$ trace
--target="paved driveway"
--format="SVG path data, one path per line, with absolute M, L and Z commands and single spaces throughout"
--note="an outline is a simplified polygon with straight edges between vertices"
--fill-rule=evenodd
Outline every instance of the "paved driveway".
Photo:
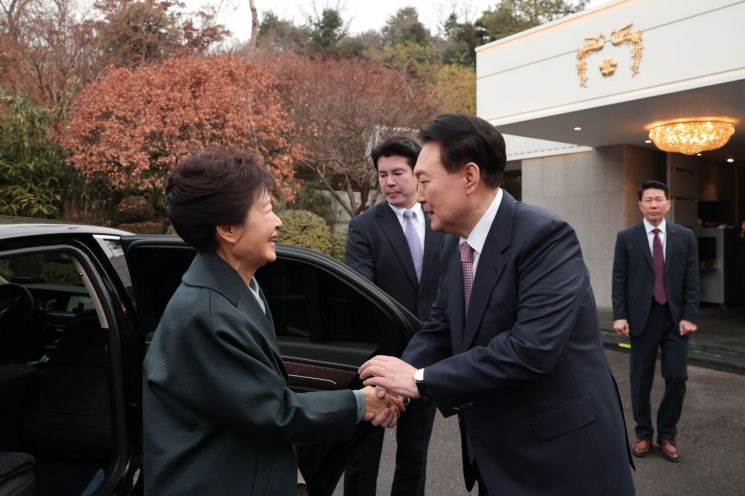
M 679 429 L 679 442 L 683 458 L 678 465 L 664 460 L 657 449 L 644 459 L 634 459 L 638 466 L 634 476 L 638 496 L 739 496 L 745 494 L 745 376 L 690 366 L 687 396 Z M 450 496 L 467 495 L 461 471 L 460 446 L 457 422 L 454 418 L 445 419 L 438 414 L 429 452 L 427 489 L 426 494 L 436 496 Z M 634 436 L 628 396 L 628 354 L 612 351 L 608 355 L 622 395 L 630 435 Z M 389 495 L 395 457 L 395 437 L 388 431 L 385 441 L 377 494 Z M 653 405 L 658 405 L 662 392 L 662 380 L 658 371 L 653 394 Z M 342 495 L 341 482 L 334 495 Z

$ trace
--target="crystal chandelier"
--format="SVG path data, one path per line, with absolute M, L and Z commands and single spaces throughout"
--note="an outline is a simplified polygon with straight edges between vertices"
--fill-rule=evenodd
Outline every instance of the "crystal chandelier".
M 736 130 L 732 123 L 720 120 L 681 120 L 657 125 L 649 130 L 649 137 L 659 149 L 668 152 L 674 152 L 691 155 L 704 151 L 717 149 L 725 145 Z

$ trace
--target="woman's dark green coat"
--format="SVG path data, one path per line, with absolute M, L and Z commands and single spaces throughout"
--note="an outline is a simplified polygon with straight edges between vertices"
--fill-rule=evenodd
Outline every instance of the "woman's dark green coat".
M 143 388 L 144 474 L 146 494 L 156 496 L 181 495 L 247 495 L 294 496 L 296 492 L 296 459 L 292 443 L 346 438 L 352 435 L 357 421 L 357 404 L 352 391 L 295 393 L 288 388 L 286 371 L 282 363 L 270 314 L 264 312 L 238 273 L 215 254 L 199 254 L 183 277 L 181 284 L 166 307 L 145 359 Z

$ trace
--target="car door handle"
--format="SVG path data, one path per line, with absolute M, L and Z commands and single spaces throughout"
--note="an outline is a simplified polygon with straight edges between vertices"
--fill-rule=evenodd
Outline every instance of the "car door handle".
M 317 389 L 329 390 L 349 388 L 353 383 L 356 377 L 356 369 L 349 367 L 348 369 L 338 368 L 332 366 L 304 363 L 294 358 L 284 357 L 283 360 L 288 374 L 288 378 L 291 385 L 296 386 Z
M 338 385 L 335 381 L 327 379 L 293 374 L 288 374 L 289 382 L 293 385 L 304 387 L 308 387 L 316 389 L 337 389 Z

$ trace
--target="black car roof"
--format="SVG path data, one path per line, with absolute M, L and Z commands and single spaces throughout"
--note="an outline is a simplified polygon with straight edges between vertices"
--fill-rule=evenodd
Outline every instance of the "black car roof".
M 0 239 L 8 239 L 20 237 L 38 236 L 79 234 L 86 235 L 108 235 L 121 236 L 130 235 L 131 233 L 122 230 L 98 226 L 69 224 L 36 224 L 29 223 L 25 224 L 0 224 Z

